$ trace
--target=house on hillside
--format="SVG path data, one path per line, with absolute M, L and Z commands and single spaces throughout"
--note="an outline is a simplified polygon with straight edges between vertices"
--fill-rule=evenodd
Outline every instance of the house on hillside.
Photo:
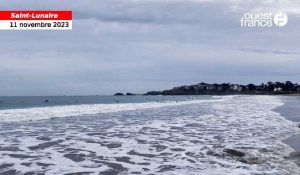
M 282 92 L 282 88 L 280 87 L 276 88 L 275 86 L 274 91 L 275 92 Z
M 235 84 L 232 86 L 232 90 L 240 92 L 243 90 L 242 86 L 237 84 Z

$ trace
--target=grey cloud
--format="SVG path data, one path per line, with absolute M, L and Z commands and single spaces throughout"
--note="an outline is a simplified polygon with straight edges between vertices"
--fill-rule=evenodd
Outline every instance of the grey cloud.
M 96 19 L 103 21 L 109 22 L 132 23 L 155 23 L 164 25 L 177 24 L 203 24 L 208 22 L 214 20 L 216 24 L 224 24 L 222 18 L 214 18 L 217 16 L 228 16 L 227 21 L 230 15 L 225 15 L 229 13 L 225 11 L 228 9 L 228 6 L 219 6 L 212 8 L 214 4 L 196 3 L 177 2 L 175 3 L 164 3 L 156 2 L 154 3 L 148 3 L 132 4 L 128 3 L 121 5 L 117 5 L 115 6 L 111 4 L 102 6 L 101 5 L 100 9 L 88 11 L 79 10 L 74 16 L 78 19 L 87 19 L 91 18 Z M 212 18 L 207 18 L 202 15 L 210 16 Z
M 239 50 L 249 52 L 259 53 L 268 54 L 268 53 L 275 54 L 290 55 L 299 55 L 300 53 L 300 52 L 291 51 L 283 50 L 274 50 L 266 49 L 250 48 L 243 48 Z
M 222 2 L 214 0 L 208 2 L 195 0 L 187 1 L 170 0 L 166 1 L 155 0 L 141 1 L 106 0 L 64 1 L 59 0 L 47 1 L 35 1 L 29 0 L 25 3 L 18 1 L 5 1 L 3 7 L 5 9 L 72 9 L 75 17 L 72 31 L 0 31 L 0 95 L 63 95 L 86 94 L 112 94 L 118 91 L 145 92 L 149 90 L 162 89 L 183 84 L 190 84 L 202 81 L 217 82 L 260 83 L 264 81 L 281 81 L 290 80 L 300 82 L 298 66 L 300 62 L 297 51 L 300 39 L 298 31 L 300 19 L 297 14 L 289 16 L 290 20 L 287 27 L 267 29 L 244 29 L 239 26 L 239 19 L 244 12 L 262 6 L 262 1 L 234 1 Z M 275 1 L 270 7 L 277 6 Z

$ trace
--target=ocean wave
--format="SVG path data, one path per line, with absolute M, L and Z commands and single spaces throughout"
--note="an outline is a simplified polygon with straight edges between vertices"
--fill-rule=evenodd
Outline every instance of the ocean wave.
M 0 110 L 0 122 L 12 122 L 29 121 L 33 121 L 46 119 L 66 117 L 76 116 L 91 115 L 103 113 L 107 113 L 124 111 L 133 110 L 155 108 L 164 107 L 168 106 L 185 105 L 198 103 L 209 102 L 214 102 L 218 101 L 227 100 L 229 97 L 221 97 L 221 96 L 216 99 L 210 100 L 198 100 L 182 101 L 178 102 L 174 101 L 158 102 L 136 103 L 130 103 L 108 104 L 99 104 L 77 105 L 56 106 L 48 107 L 37 107 L 21 109 L 14 109 Z
M 184 174 L 193 175 L 252 175 L 256 174 L 273 175 L 299 175 L 300 168 L 288 158 L 293 149 L 280 140 L 300 132 L 293 122 L 287 120 L 278 113 L 273 111 L 273 109 L 284 104 L 280 98 L 271 96 L 236 96 L 226 100 L 222 98 L 211 101 L 195 101 L 183 102 L 179 104 L 167 102 L 151 108 L 139 108 L 143 110 L 127 110 L 117 113 L 107 113 L 98 117 L 94 116 L 62 118 L 46 121 L 7 123 L 0 123 L 0 144 L 0 165 L 8 167 L 4 171 L 11 171 L 16 170 L 19 174 L 31 172 L 36 172 L 48 174 L 86 173 L 95 174 L 139 174 L 178 175 Z

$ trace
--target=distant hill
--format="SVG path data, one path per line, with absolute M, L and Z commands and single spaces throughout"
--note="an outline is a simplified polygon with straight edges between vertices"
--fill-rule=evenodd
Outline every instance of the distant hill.
M 216 84 L 212 84 L 204 83 L 204 82 L 194 85 L 187 85 L 183 86 L 175 87 L 169 90 L 157 91 L 150 91 L 143 95 L 219 95 L 242 94 L 259 94 L 263 95 L 280 94 L 291 94 L 300 93 L 300 85 L 292 83 L 291 81 L 286 81 L 285 83 L 277 82 L 269 82 L 265 84 L 263 83 L 259 85 L 250 84 L 246 85 L 234 84 L 228 83 Z

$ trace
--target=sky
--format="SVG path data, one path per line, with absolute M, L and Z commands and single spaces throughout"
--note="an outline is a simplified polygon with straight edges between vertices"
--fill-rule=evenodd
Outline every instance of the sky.
M 221 82 L 246 84 L 251 83 L 258 84 L 269 81 L 292 81 L 300 84 L 300 33 L 300 1 L 290 0 L 158 0 L 30 0 L 23 1 L 16 0 L 1 0 L 0 9 L 5 10 L 29 10 L 54 9 L 73 10 L 73 31 L 0 31 L 0 96 L 61 95 L 109 95 L 120 92 L 144 93 L 151 90 L 159 90 L 168 89 L 174 86 L 196 84 L 200 82 L 217 83 Z M 270 12 L 285 12 L 289 18 L 288 24 L 283 27 L 259 28 L 241 28 L 240 23 L 241 16 L 248 12 Z

